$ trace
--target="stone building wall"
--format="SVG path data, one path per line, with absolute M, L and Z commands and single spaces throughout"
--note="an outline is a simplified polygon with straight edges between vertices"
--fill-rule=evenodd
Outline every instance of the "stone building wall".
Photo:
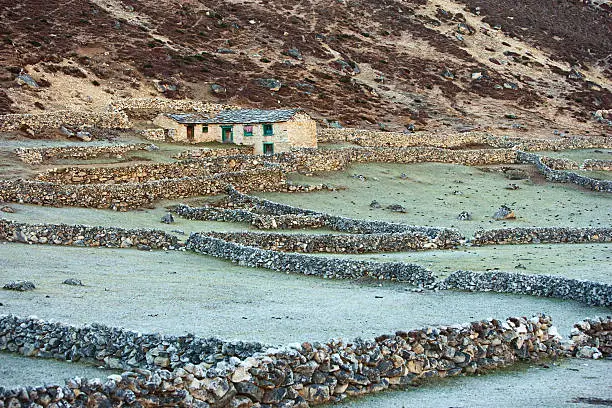
M 338 338 L 322 343 L 307 343 L 271 348 L 259 353 L 249 349 L 250 356 L 241 358 L 235 357 L 211 367 L 205 363 L 190 362 L 196 353 L 184 355 L 187 363 L 175 369 L 134 370 L 102 380 L 69 379 L 64 386 L 56 385 L 0 391 L 0 405 L 13 408 L 29 406 L 33 403 L 41 405 L 67 403 L 76 405 L 101 406 L 161 403 L 177 407 L 246 407 L 257 406 L 306 408 L 311 406 L 377 392 L 393 387 L 415 384 L 423 380 L 469 374 L 483 374 L 490 370 L 509 365 L 519 360 L 535 360 L 557 356 L 561 347 L 549 317 L 541 316 L 530 319 L 512 318 L 505 320 L 476 321 L 469 324 L 433 327 L 380 336 L 371 340 L 358 339 L 346 342 Z M 97 343 L 105 346 L 106 352 L 99 354 L 111 357 L 124 350 L 134 350 L 134 356 L 141 357 L 147 348 L 159 354 L 150 356 L 152 361 L 173 361 L 162 336 L 145 334 L 139 338 L 122 330 L 96 325 L 83 328 L 68 327 L 37 320 L 7 316 L 0 319 L 5 348 L 11 347 L 23 352 L 25 348 L 14 339 L 21 337 L 40 340 L 26 350 L 59 350 L 54 354 L 63 359 L 73 353 L 92 355 Z M 132 344 L 147 343 L 151 339 L 161 345 L 135 348 Z M 204 343 L 205 352 L 218 347 L 218 341 Z M 166 342 L 186 350 L 180 342 L 170 338 Z M 76 342 L 67 333 L 75 333 L 77 338 L 88 341 Z M 190 347 L 197 340 L 186 339 Z M 86 338 L 80 333 L 92 333 Z
M 15 154 L 26 163 L 36 165 L 49 162 L 60 159 L 65 159 L 86 160 L 99 157 L 106 157 L 123 155 L 128 152 L 139 150 L 145 150 L 152 145 L 141 142 L 140 144 L 120 144 L 105 146 L 72 146 L 50 147 L 26 148 L 18 148 L 14 150 Z

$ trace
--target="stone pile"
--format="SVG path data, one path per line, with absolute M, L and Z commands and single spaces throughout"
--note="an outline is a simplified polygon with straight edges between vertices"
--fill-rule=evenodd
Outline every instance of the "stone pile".
M 357 279 L 366 278 L 404 282 L 409 284 L 425 286 L 430 285 L 434 282 L 433 274 L 425 268 L 415 264 L 395 262 L 383 263 L 348 259 L 326 258 L 309 255 L 285 253 L 251 247 L 215 238 L 203 233 L 192 233 L 186 243 L 186 249 L 199 253 L 219 258 L 226 259 L 243 266 L 268 269 L 288 273 L 295 273 L 337 279 Z
M 612 285 L 603 283 L 565 278 L 561 276 L 541 275 L 528 275 L 516 273 L 496 271 L 488 272 L 456 271 L 436 285 L 439 289 L 448 290 L 462 290 L 478 292 L 489 291 L 504 293 L 524 294 L 534 296 L 555 298 L 578 301 L 590 305 L 608 307 L 612 306 Z
M 591 228 L 587 227 L 583 228 L 565 227 L 522 227 L 520 228 L 508 228 L 489 230 L 480 230 L 476 231 L 474 237 L 470 242 L 474 245 L 522 244 L 557 243 L 569 243 L 612 242 L 612 228 Z
M 35 289 L 35 285 L 34 283 L 30 281 L 19 280 L 17 281 L 13 281 L 6 283 L 3 287 L 3 289 L 7 290 L 20 291 L 31 291 Z
M 608 316 L 606 319 L 602 317 L 593 319 L 589 319 L 576 323 L 571 332 L 571 338 L 574 343 L 574 356 L 581 352 L 585 355 L 585 351 L 589 352 L 597 351 L 604 357 L 612 357 L 612 317 Z M 591 349 L 582 351 L 586 347 Z
M 180 242 L 177 237 L 158 230 L 136 229 L 126 229 L 115 227 L 95 227 L 80 225 L 52 224 L 28 224 L 0 219 L 0 241 L 17 242 L 32 244 L 41 244 L 88 247 L 138 248 L 145 249 L 177 249 L 183 247 L 184 243 Z
M 286 347 L 272 348 L 243 359 L 235 358 L 212 367 L 202 363 L 187 363 L 173 370 L 163 369 L 148 370 L 138 369 L 118 375 L 112 375 L 103 380 L 67 379 L 66 386 L 23 387 L 13 390 L 0 390 L 0 404 L 16 408 L 32 404 L 47 405 L 52 402 L 94 406 L 127 405 L 131 404 L 212 407 L 287 407 L 302 408 L 381 391 L 393 387 L 414 384 L 425 379 L 441 378 L 466 374 L 479 374 L 511 364 L 518 360 L 534 360 L 555 356 L 559 349 L 559 341 L 549 317 L 542 316 L 529 319 L 512 317 L 507 320 L 476 321 L 470 324 L 434 327 L 380 336 L 372 340 L 357 339 L 351 342 L 335 339 L 322 343 L 304 343 Z M 60 348 L 66 348 L 67 336 L 60 338 L 50 335 L 39 343 L 44 348 L 53 342 Z M 105 344 L 121 350 L 120 344 L 112 343 L 114 339 Z M 87 346 L 94 349 L 95 345 L 90 341 Z M 22 326 L 29 327 L 27 321 Z
M 130 151 L 143 150 L 147 149 L 152 145 L 144 143 L 139 144 L 121 144 L 105 146 L 74 146 L 52 147 L 26 148 L 19 148 L 15 149 L 15 153 L 20 159 L 26 163 L 35 165 L 45 163 L 59 159 L 68 159 L 85 160 L 100 157 L 121 156 Z

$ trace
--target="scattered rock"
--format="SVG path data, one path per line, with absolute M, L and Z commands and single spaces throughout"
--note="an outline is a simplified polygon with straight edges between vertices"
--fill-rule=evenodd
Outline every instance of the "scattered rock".
M 408 178 L 407 174 L 405 173 L 401 173 L 399 177 L 400 179 L 404 179 L 404 180 Z
M 282 85 L 281 81 L 273 78 L 261 78 L 256 80 L 257 84 L 263 87 L 267 88 L 272 91 L 279 91 L 282 86 Z
M 7 213 L 15 213 L 15 211 L 12 207 L 8 206 L 4 206 L 0 208 L 0 211 Z
M 9 290 L 20 291 L 31 291 L 35 289 L 35 286 L 33 282 L 29 281 L 18 280 L 20 281 L 15 281 L 9 282 L 3 286 L 3 289 Z
M 445 69 L 441 72 L 441 76 L 447 79 L 454 79 L 455 77 L 453 73 L 447 68 L 443 68 Z
M 72 137 L 76 134 L 71 130 L 69 129 L 64 126 L 60 126 L 59 131 L 62 135 L 64 135 L 68 137 Z
M 594 359 L 598 359 L 602 357 L 602 354 L 597 347 L 585 346 L 579 348 L 576 354 L 576 357 L 581 358 Z
M 471 214 L 466 211 L 462 211 L 457 217 L 458 220 L 463 221 L 468 221 L 472 220 L 472 218 Z
M 290 49 L 289 48 L 286 52 L 287 55 L 297 60 L 302 60 L 303 58 L 303 57 L 301 53 L 298 49 L 294 48 Z
M 583 74 L 576 70 L 577 69 L 572 68 L 569 73 L 568 76 L 569 79 L 578 80 L 584 79 L 583 78 Z
M 76 133 L 76 137 L 85 142 L 88 142 L 92 140 L 91 133 L 86 131 L 80 131 Z
M 143 244 L 138 244 L 137 247 L 138 250 L 146 251 L 150 251 L 152 249 L 151 246 Z
M 216 52 L 220 54 L 234 54 L 237 52 L 231 49 L 223 48 L 218 48 Z
M 497 220 L 502 220 L 515 219 L 516 217 L 514 211 L 508 207 L 504 205 L 503 205 L 494 213 L 493 218 Z
M 20 73 L 17 77 L 16 80 L 17 84 L 21 86 L 26 85 L 33 88 L 39 88 L 39 84 L 28 74 L 23 70 L 22 69 Z
M 225 94 L 227 90 L 226 89 L 224 86 L 214 83 L 209 87 L 211 87 L 211 91 L 215 94 L 222 95 L 220 94 Z
M 84 286 L 81 280 L 74 278 L 69 278 L 65 280 L 64 279 L 63 284 L 75 286 Z
M 508 184 L 505 188 L 505 189 L 510 190 L 517 190 L 521 188 L 516 184 L 512 183 Z
M 151 144 L 146 147 L 147 152 L 148 151 L 156 151 L 160 149 L 159 147 L 154 144 Z
M 393 204 L 386 207 L 389 210 L 394 212 L 405 213 L 407 212 L 407 209 L 401 205 L 397 204 Z
M 351 177 L 357 179 L 359 179 L 361 181 L 365 181 L 367 180 L 366 177 L 360 174 L 355 174 Z
M 168 213 L 161 217 L 161 222 L 168 224 L 170 224 L 174 223 L 174 218 L 172 214 L 170 213 Z
M 380 203 L 378 201 L 374 200 L 369 204 L 370 208 L 380 208 L 382 207 Z

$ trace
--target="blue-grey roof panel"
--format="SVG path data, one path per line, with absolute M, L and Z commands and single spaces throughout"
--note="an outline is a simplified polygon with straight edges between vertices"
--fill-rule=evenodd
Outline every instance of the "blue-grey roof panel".
M 183 124 L 191 123 L 198 124 L 206 123 L 213 124 L 244 124 L 267 123 L 284 122 L 290 120 L 298 111 L 298 109 L 282 109 L 272 110 L 250 109 L 239 109 L 237 110 L 226 110 L 221 112 L 212 118 L 199 114 L 170 114 L 169 117 Z

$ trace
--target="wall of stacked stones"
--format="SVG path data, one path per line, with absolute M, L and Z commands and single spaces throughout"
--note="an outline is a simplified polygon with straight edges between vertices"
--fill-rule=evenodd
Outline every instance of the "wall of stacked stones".
M 554 170 L 545 164 L 537 154 L 520 151 L 517 151 L 517 162 L 524 163 L 533 164 L 547 179 L 553 182 L 568 183 L 573 183 L 586 188 L 597 191 L 601 191 L 612 192 L 612 180 L 599 180 L 587 177 L 568 171 L 562 171 Z
M 114 227 L 95 227 L 80 225 L 50 224 L 29 224 L 0 219 L 0 241 L 17 242 L 32 244 L 43 244 L 90 247 L 116 247 L 125 248 L 136 247 L 142 249 L 176 249 L 184 245 L 176 237 L 159 230 L 135 229 L 125 229 Z
M 612 160 L 602 160 L 590 159 L 586 159 L 582 164 L 581 168 L 585 170 L 600 171 L 612 171 Z
M 382 336 L 372 340 L 357 340 L 346 342 L 339 339 L 323 343 L 304 343 L 290 347 L 282 347 L 255 354 L 242 360 L 236 358 L 209 368 L 203 364 L 188 364 L 174 370 L 159 369 L 151 371 L 137 369 L 131 372 L 110 376 L 105 380 L 68 380 L 65 386 L 51 386 L 5 390 L 0 395 L 0 403 L 4 406 L 18 407 L 33 403 L 65 402 L 83 405 L 112 405 L 153 402 L 176 406 L 220 407 L 224 406 L 247 407 L 258 403 L 273 407 L 290 406 L 302 408 L 384 390 L 390 387 L 409 385 L 427 378 L 436 378 L 478 373 L 508 365 L 520 359 L 534 360 L 555 356 L 560 348 L 559 338 L 554 335 L 550 318 L 542 316 L 533 319 L 517 318 L 474 322 L 466 325 L 434 327 Z M 113 336 L 114 329 L 107 328 L 105 332 L 95 332 L 101 339 L 97 342 L 120 351 L 127 337 Z M 68 336 L 47 335 L 38 343 L 45 348 L 51 343 L 62 349 L 67 349 Z M 9 317 L 3 319 L 13 331 L 30 326 L 29 320 L 18 322 Z M 89 340 L 84 347 L 96 347 Z M 179 347 L 182 343 L 170 340 Z
M 207 255 L 232 261 L 242 266 L 265 268 L 288 273 L 296 273 L 334 279 L 352 279 L 367 278 L 398 281 L 416 285 L 428 285 L 433 283 L 434 278 L 431 272 L 425 268 L 414 264 L 395 262 L 384 263 L 346 259 L 328 258 L 299 254 L 290 254 L 261 249 L 242 245 L 209 236 L 206 234 L 192 233 L 186 243 L 186 249 Z
M 61 125 L 79 127 L 88 126 L 102 128 L 130 128 L 131 124 L 126 114 L 122 111 L 92 112 L 66 110 L 33 114 L 14 114 L 0 115 L 0 131 L 11 131 L 18 130 L 24 127 L 35 130 L 40 130 L 46 128 L 59 128 Z
M 453 290 L 462 290 L 478 292 L 487 291 L 506 293 L 523 294 L 542 297 L 548 297 L 578 301 L 590 305 L 608 307 L 612 306 L 612 285 L 603 283 L 565 278 L 560 276 L 542 275 L 530 275 L 508 272 L 488 272 L 456 271 L 437 285 L 440 289 Z
M 211 177 L 197 177 L 157 180 L 143 183 L 101 184 L 78 184 L 70 185 L 28 180 L 0 180 L 0 201 L 7 202 L 14 202 L 52 206 L 74 206 L 100 208 L 105 208 L 122 211 L 142 207 L 158 200 L 218 194 L 224 191 L 228 183 L 232 184 L 246 191 L 278 191 L 286 188 L 286 178 L 283 172 L 277 169 L 264 169 L 218 174 Z
M 587 137 L 581 136 L 552 139 L 531 139 L 516 137 L 495 136 L 484 132 L 471 132 L 457 133 L 449 135 L 423 132 L 411 133 L 374 131 L 359 129 L 350 129 L 320 128 L 317 135 L 319 143 L 332 142 L 350 142 L 366 147 L 378 147 L 382 146 L 393 147 L 429 146 L 444 148 L 454 148 L 479 145 L 501 148 L 509 148 L 516 147 L 520 149 L 529 151 L 544 150 L 560 150 L 598 148 L 612 148 L 612 137 Z
M 106 108 L 107 112 L 123 111 L 132 116 L 138 116 L 143 113 L 150 113 L 154 114 L 163 113 L 178 113 L 199 112 L 213 115 L 223 110 L 230 109 L 240 109 L 236 106 L 210 103 L 197 100 L 177 100 L 162 98 L 124 98 L 112 102 Z
M 439 248 L 435 241 L 426 235 L 418 233 L 374 234 L 291 234 L 271 233 L 235 232 L 212 232 L 207 234 L 213 237 L 243 245 L 274 251 L 308 253 L 357 253 L 380 252 L 392 252 L 422 250 Z
M 576 323 L 572 330 L 571 337 L 574 341 L 576 345 L 576 351 L 579 352 L 581 347 L 586 346 L 596 348 L 604 357 L 608 357 L 612 356 L 612 319 L 609 315 L 607 318 L 600 317 L 600 318 L 589 319 Z
M 189 177 L 209 177 L 216 174 L 249 170 L 259 170 L 273 168 L 278 166 L 265 162 L 260 159 L 246 160 L 241 156 L 223 156 L 203 159 L 195 159 L 169 163 L 162 163 L 122 166 L 85 168 L 81 167 L 69 167 L 51 170 L 37 175 L 36 179 L 40 181 L 53 182 L 68 184 L 133 183 L 167 179 L 175 179 Z
M 97 324 L 79 327 L 61 323 L 52 323 L 32 317 L 22 318 L 11 315 L 0 315 L 0 350 L 18 353 L 28 357 L 51 358 L 61 360 L 88 362 L 111 369 L 130 370 L 136 368 L 146 369 L 183 367 L 187 364 L 198 364 L 202 362 L 210 364 L 226 360 L 233 356 L 245 358 L 265 349 L 262 344 L 255 342 L 228 342 L 215 338 L 201 338 L 190 334 L 183 336 L 173 336 L 157 334 L 148 334 Z
M 205 148 L 191 149 L 183 151 L 173 156 L 175 158 L 179 160 L 195 159 L 216 157 L 221 156 L 226 156 L 249 155 L 253 154 L 253 146 L 236 146 L 229 148 Z
M 36 165 L 59 159 L 70 159 L 85 160 L 93 158 L 123 155 L 128 152 L 138 150 L 144 150 L 152 145 L 144 143 L 139 144 L 122 144 L 106 146 L 74 146 L 52 147 L 28 148 L 17 148 L 14 152 L 23 162 Z
M 482 230 L 476 231 L 471 243 L 475 245 L 518 244 L 541 243 L 596 243 L 612 242 L 612 228 L 598 228 L 550 227 L 528 227 L 524 228 L 509 228 L 489 230 Z

